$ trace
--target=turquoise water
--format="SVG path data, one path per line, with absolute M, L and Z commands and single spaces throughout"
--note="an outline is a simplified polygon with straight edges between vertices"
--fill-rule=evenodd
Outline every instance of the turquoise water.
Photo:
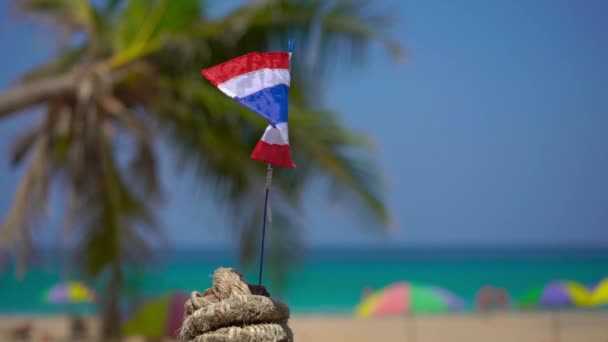
M 542 249 L 536 248 L 482 249 L 469 248 L 451 249 L 432 249 L 324 249 L 312 250 L 300 264 L 289 270 L 283 292 L 276 286 L 268 285 L 272 294 L 286 301 L 295 313 L 350 313 L 359 300 L 363 288 L 369 286 L 378 289 L 392 282 L 407 280 L 442 286 L 456 293 L 471 302 L 480 286 L 489 285 L 504 287 L 514 299 L 529 289 L 553 279 L 568 279 L 588 283 L 597 281 L 608 275 L 608 249 Z M 235 266 L 234 258 L 221 251 L 208 251 L 183 250 L 161 257 L 164 261 L 145 271 L 139 282 L 130 281 L 130 290 L 142 296 L 151 296 L 176 289 L 186 291 L 203 290 L 211 285 L 210 276 L 215 268 L 222 266 L 231 267 Z M 0 313 L 48 313 L 62 311 L 66 307 L 58 307 L 44 302 L 42 297 L 45 290 L 61 279 L 60 265 L 51 261 L 31 268 L 23 280 L 16 280 L 11 269 L 0 274 Z M 257 282 L 257 269 L 244 273 L 251 284 Z M 269 262 L 264 268 L 268 277 L 272 270 Z M 79 309 L 86 311 L 94 309 L 86 306 Z

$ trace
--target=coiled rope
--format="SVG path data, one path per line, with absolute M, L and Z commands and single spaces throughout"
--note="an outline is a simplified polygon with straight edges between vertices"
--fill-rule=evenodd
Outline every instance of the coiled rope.
M 219 268 L 213 273 L 213 286 L 202 293 L 196 292 L 191 293 L 191 297 L 185 304 L 185 315 L 180 332 L 181 341 L 198 342 L 264 342 L 268 341 L 293 342 L 293 334 L 287 323 L 290 315 L 288 306 L 282 302 L 271 298 L 269 294 L 263 286 L 256 286 L 247 284 L 240 273 L 231 268 Z

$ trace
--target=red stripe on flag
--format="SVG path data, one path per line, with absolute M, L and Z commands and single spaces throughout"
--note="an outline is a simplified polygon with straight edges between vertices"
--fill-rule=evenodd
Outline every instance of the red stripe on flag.
M 278 167 L 291 168 L 295 168 L 296 166 L 293 162 L 291 156 L 290 149 L 289 145 L 284 145 L 268 144 L 261 139 L 257 144 L 251 155 L 252 159 L 268 163 Z
M 289 69 L 289 54 L 286 52 L 265 52 L 267 53 L 252 52 L 206 69 L 201 70 L 201 74 L 216 86 L 237 76 L 250 72 L 266 68 L 277 69 Z

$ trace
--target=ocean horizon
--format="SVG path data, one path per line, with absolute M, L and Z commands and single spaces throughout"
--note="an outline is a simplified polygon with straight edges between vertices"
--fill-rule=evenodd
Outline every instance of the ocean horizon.
M 398 281 L 409 281 L 446 288 L 465 299 L 471 309 L 477 290 L 486 285 L 504 288 L 513 301 L 529 290 L 553 280 L 565 279 L 590 284 L 608 276 L 608 247 L 604 246 L 455 246 L 381 247 L 376 246 L 334 247 L 316 247 L 305 250 L 297 263 L 287 269 L 281 288 L 270 280 L 274 279 L 273 260 L 267 255 L 264 265 L 264 285 L 268 286 L 272 295 L 285 301 L 294 314 L 312 314 L 321 313 L 350 314 L 360 300 L 363 289 L 369 287 L 376 290 Z M 131 277 L 128 282 L 129 298 L 145 299 L 171 291 L 202 291 L 211 285 L 211 275 L 217 267 L 238 267 L 250 283 L 257 283 L 257 261 L 253 262 L 251 268 L 244 270 L 239 268 L 234 250 L 226 247 L 218 248 L 181 247 L 168 251 L 159 252 L 153 262 L 142 270 L 140 277 Z M 0 314 L 40 314 L 61 312 L 67 308 L 44 302 L 44 292 L 58 281 L 68 279 L 77 280 L 62 266 L 65 261 L 62 252 L 55 250 L 45 250 L 22 279 L 16 279 L 13 267 L 5 267 L 0 274 Z M 82 306 L 74 310 L 93 312 L 93 306 Z

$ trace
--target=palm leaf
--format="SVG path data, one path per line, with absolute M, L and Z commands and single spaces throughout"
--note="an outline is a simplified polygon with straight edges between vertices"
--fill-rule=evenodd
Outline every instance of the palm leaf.
M 190 27 L 198 18 L 200 10 L 198 0 L 192 0 L 173 1 L 163 0 L 153 1 L 147 0 L 129 0 L 123 13 L 123 18 L 119 21 L 118 28 L 115 34 L 118 39 L 113 40 L 117 43 L 114 47 L 117 52 L 109 61 L 110 66 L 117 67 L 137 59 L 159 49 L 161 45 L 162 40 L 171 35 L 175 35 Z
M 89 1 L 59 0 L 20 0 L 15 2 L 19 9 L 24 12 L 33 14 L 50 19 L 55 23 L 66 27 L 71 31 L 83 30 L 93 31 L 94 25 L 94 8 L 90 5 Z
M 313 163 L 316 170 L 328 177 L 332 192 L 336 193 L 343 192 L 350 192 L 355 194 L 355 198 L 360 200 L 363 205 L 363 213 L 370 213 L 384 226 L 390 222 L 390 216 L 380 195 L 383 191 L 377 167 L 369 160 L 372 144 L 366 137 L 360 136 L 344 130 L 328 113 L 322 114 L 306 111 L 296 107 L 291 109 L 293 115 L 292 126 L 298 128 L 292 130 L 292 137 L 293 145 L 298 147 L 297 152 L 307 155 L 305 159 Z
M 4 220 L 0 226 L 0 251 L 3 254 L 14 248 L 21 249 L 20 256 L 18 273 L 22 274 L 25 268 L 26 262 L 32 251 L 32 230 L 39 222 L 46 212 L 50 186 L 52 165 L 48 159 L 48 141 L 43 134 L 33 142 L 32 155 L 27 166 L 20 182 L 17 186 L 13 204 Z
M 35 126 L 30 128 L 17 136 L 13 142 L 10 153 L 11 164 L 13 167 L 21 163 L 33 147 L 37 139 L 41 133 L 41 127 Z
M 149 238 L 157 239 L 163 237 L 150 208 L 150 201 L 144 199 L 143 194 L 138 194 L 128 187 L 116 165 L 115 158 L 109 148 L 105 145 L 99 155 L 101 169 L 96 171 L 97 183 L 87 193 L 80 192 L 80 201 L 84 204 L 81 208 L 87 215 L 81 215 L 78 223 L 83 233 L 77 245 L 81 246 L 79 251 L 85 263 L 85 270 L 94 276 L 99 275 L 104 269 L 116 263 L 123 264 L 127 261 L 139 262 L 151 254 Z M 133 257 L 136 250 L 138 258 Z M 143 229 L 145 236 L 139 232 Z
M 318 24 L 322 33 L 320 44 L 324 47 L 332 47 L 328 49 L 320 49 L 320 59 L 326 61 L 340 57 L 346 51 L 346 57 L 355 58 L 363 57 L 367 44 L 371 42 L 379 42 L 395 57 L 403 56 L 403 50 L 398 43 L 386 36 L 382 31 L 389 21 L 387 15 L 377 14 L 368 14 L 364 4 L 368 2 L 347 0 L 337 1 L 333 7 L 327 8 L 327 2 L 322 0 L 301 1 L 281 0 L 254 2 L 239 8 L 224 18 L 219 19 L 210 25 L 204 25 L 201 33 L 213 37 L 221 37 L 223 44 L 234 47 L 234 53 L 240 53 L 260 48 L 260 41 L 265 43 L 264 49 L 279 49 L 284 47 L 285 42 L 289 39 L 295 39 L 299 46 L 307 47 L 318 38 L 311 34 L 311 25 Z M 228 56 L 218 56 L 218 58 L 224 59 Z

